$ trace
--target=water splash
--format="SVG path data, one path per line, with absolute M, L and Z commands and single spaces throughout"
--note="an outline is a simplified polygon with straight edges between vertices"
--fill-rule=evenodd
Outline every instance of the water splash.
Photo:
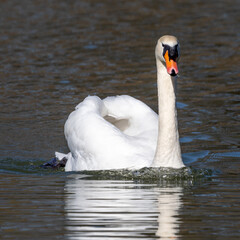
M 66 174 L 76 173 L 77 177 L 82 179 L 101 180 L 132 180 L 142 182 L 167 182 L 165 181 L 172 182 L 195 181 L 201 179 L 207 179 L 213 175 L 213 171 L 210 169 L 201 168 L 199 169 L 191 167 L 186 167 L 179 169 L 159 167 L 161 168 L 146 167 L 141 169 L 136 170 L 126 169 L 104 170 L 87 170 L 75 172 L 70 172 Z M 1 161 L 1 168 L 0 172 L 5 172 L 19 174 L 41 174 L 45 175 L 59 173 L 65 174 L 63 167 L 59 167 L 59 166 L 55 168 L 43 165 L 41 160 L 19 160 L 8 158 Z
M 153 182 L 165 180 L 166 181 L 177 181 L 194 180 L 211 177 L 213 175 L 213 171 L 209 169 L 196 169 L 191 167 L 187 167 L 179 169 L 169 168 L 153 168 L 151 167 L 149 168 L 146 167 L 138 170 L 121 169 L 115 170 L 108 170 L 82 171 L 78 172 L 81 178 L 86 178 L 98 180 L 114 179 L 115 180 L 130 180 L 149 181 Z

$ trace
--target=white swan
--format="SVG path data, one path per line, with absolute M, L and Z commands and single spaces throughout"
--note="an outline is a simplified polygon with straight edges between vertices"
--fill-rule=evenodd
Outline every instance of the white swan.
M 175 83 L 178 72 L 177 63 L 179 56 L 179 45 L 177 39 L 173 36 L 165 35 L 158 40 L 155 51 L 156 57 L 158 92 L 159 116 L 144 103 L 132 97 L 126 95 L 122 96 L 108 97 L 102 100 L 96 96 L 88 96 L 84 101 L 77 105 L 76 109 L 69 116 L 65 124 L 64 132 L 71 153 L 66 155 L 56 152 L 55 154 L 58 159 L 67 158 L 65 169 L 66 171 L 95 170 L 129 168 L 138 169 L 144 167 L 166 167 L 179 168 L 184 167 L 181 156 L 181 151 L 179 141 L 176 106 Z

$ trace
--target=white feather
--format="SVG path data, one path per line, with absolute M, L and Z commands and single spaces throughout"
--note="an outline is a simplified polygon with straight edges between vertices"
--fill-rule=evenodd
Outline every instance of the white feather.
M 76 106 L 75 110 L 71 113 L 66 122 L 64 132 L 70 151 L 66 156 L 56 152 L 56 157 L 60 158 L 67 157 L 66 171 L 91 170 L 130 168 L 138 169 L 144 167 L 168 167 L 179 168 L 184 167 L 182 160 L 179 140 L 177 118 L 175 87 L 176 78 L 170 76 L 166 68 L 164 46 L 173 47 L 174 52 L 179 50 L 173 46 L 178 46 L 178 42 L 175 37 L 166 35 L 159 39 L 155 50 L 157 67 L 159 116 L 144 103 L 132 97 L 125 95 L 122 96 L 108 97 L 102 100 L 96 96 L 89 96 L 82 102 Z M 178 72 L 176 67 L 173 69 Z
M 65 136 L 72 156 L 68 157 L 66 171 L 79 170 L 115 169 L 120 168 L 137 168 L 151 165 L 155 151 L 157 139 L 158 118 L 157 114 L 146 105 L 140 101 L 130 96 L 125 96 L 109 97 L 102 100 L 96 96 L 90 96 L 81 102 L 71 114 L 65 124 Z

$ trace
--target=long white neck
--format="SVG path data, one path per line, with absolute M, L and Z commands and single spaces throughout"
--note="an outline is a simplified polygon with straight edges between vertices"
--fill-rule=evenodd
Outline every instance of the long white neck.
M 175 77 L 171 77 L 167 72 L 166 68 L 161 61 L 157 57 L 157 74 L 158 96 L 159 120 L 159 125 L 157 146 L 155 156 L 151 167 L 166 167 L 179 168 L 184 167 L 182 160 L 181 154 L 181 150 L 179 140 L 178 126 L 177 119 L 176 100 L 175 87 L 176 81 Z

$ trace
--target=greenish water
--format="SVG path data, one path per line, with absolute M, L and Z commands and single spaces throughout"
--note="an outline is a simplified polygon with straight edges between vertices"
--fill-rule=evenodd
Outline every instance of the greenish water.
M 96 179 L 103 180 L 111 179 L 126 180 L 133 180 L 147 182 L 151 182 L 151 183 L 155 182 L 157 183 L 162 181 L 179 182 L 187 180 L 192 181 L 205 178 L 212 176 L 212 171 L 207 169 L 195 169 L 187 167 L 182 169 L 164 168 L 143 168 L 139 170 L 130 170 L 126 169 L 116 170 L 112 170 L 90 171 L 82 171 L 78 173 L 83 174 L 84 178 L 88 178 L 98 180 Z

